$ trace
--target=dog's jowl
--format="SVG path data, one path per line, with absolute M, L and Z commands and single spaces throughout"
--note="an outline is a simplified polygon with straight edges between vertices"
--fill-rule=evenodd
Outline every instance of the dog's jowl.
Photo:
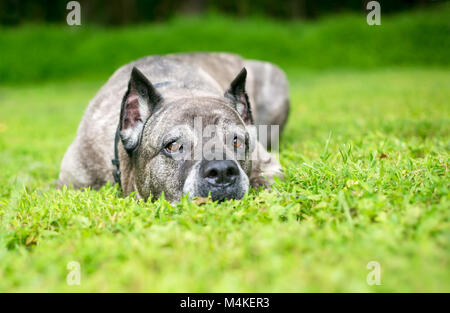
M 274 176 L 281 176 L 281 168 L 276 158 L 265 148 L 277 146 L 276 138 L 265 136 L 272 141 L 258 139 L 256 127 L 277 125 L 282 130 L 289 110 L 288 86 L 286 76 L 278 67 L 265 61 L 245 60 L 238 56 L 224 53 L 193 53 L 146 57 L 119 68 L 90 102 L 80 123 L 76 137 L 63 158 L 59 179 L 59 185 L 71 185 L 77 188 L 88 187 L 98 188 L 110 181 L 119 183 L 125 195 L 135 191 L 142 198 L 157 198 L 163 193 L 168 201 L 177 201 L 184 195 L 206 197 L 210 195 L 213 200 L 238 199 L 243 197 L 250 187 L 267 186 L 272 182 Z

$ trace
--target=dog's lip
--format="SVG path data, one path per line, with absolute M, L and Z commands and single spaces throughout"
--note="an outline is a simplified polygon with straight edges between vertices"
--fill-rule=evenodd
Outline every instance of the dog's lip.
M 200 194 L 204 196 L 204 197 L 210 194 L 213 200 L 214 201 L 218 201 L 220 202 L 225 200 L 234 199 L 238 199 L 242 198 L 237 195 L 241 193 L 238 190 L 240 185 L 235 182 L 229 182 L 231 183 L 219 184 L 207 184 L 200 193 Z
M 237 182 L 235 180 L 227 183 L 215 183 L 208 180 L 207 179 L 208 184 L 215 188 L 225 188 L 233 185 Z
M 211 194 L 212 198 L 213 201 L 217 201 L 220 202 L 233 199 L 239 199 L 243 198 L 236 195 L 238 194 L 234 193 L 227 193 L 223 194 L 219 194 L 221 195 L 214 194 L 216 195 Z

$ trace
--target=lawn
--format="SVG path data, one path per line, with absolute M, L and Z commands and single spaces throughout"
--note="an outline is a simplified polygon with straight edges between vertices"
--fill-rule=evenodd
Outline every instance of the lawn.
M 68 63 L 58 71 L 42 72 L 46 64 L 30 65 L 30 75 L 26 76 L 25 65 L 9 68 L 1 64 L 0 110 L 0 291 L 54 291 L 267 292 L 343 291 L 347 292 L 450 291 L 449 150 L 450 146 L 449 127 L 450 71 L 445 51 L 448 41 L 435 46 L 437 61 L 431 51 L 404 51 L 408 64 L 393 64 L 399 49 L 385 48 L 387 57 L 371 54 L 353 60 L 347 68 L 343 63 L 321 69 L 319 61 L 339 59 L 334 53 L 343 47 L 332 49 L 304 64 L 292 55 L 280 62 L 289 74 L 292 108 L 288 124 L 281 138 L 280 157 L 285 173 L 285 179 L 274 184 L 272 192 L 253 190 L 240 201 L 198 203 L 183 199 L 179 204 L 171 205 L 163 199 L 145 202 L 123 197 L 115 186 L 106 186 L 99 191 L 66 189 L 57 190 L 51 185 L 58 175 L 60 161 L 75 132 L 86 105 L 108 77 L 106 63 L 99 63 L 100 71 L 92 76 L 88 69 L 96 59 L 85 56 L 86 64 L 72 76 L 66 73 Z M 0 34 L 0 42 L 17 31 L 9 51 L 22 45 L 25 33 L 40 32 L 50 37 L 60 30 L 25 27 Z M 333 18 L 306 27 L 311 43 L 326 35 L 328 24 L 346 25 L 355 18 L 345 16 L 342 23 Z M 450 27 L 447 22 L 399 16 L 391 18 L 394 23 L 412 25 L 414 20 L 445 32 Z M 81 265 L 81 285 L 67 285 L 68 265 L 73 260 Z M 365 279 L 371 270 L 366 267 L 371 260 L 378 262 L 381 269 L 381 285 L 369 285 Z M 109 40 L 110 31 L 98 30 L 100 46 Z M 260 22 L 246 22 L 250 35 Z M 284 29 L 286 25 L 270 22 L 268 27 Z M 282 59 L 269 49 L 267 59 Z M 417 27 L 416 32 L 405 32 L 412 36 L 425 30 Z M 364 45 L 355 44 L 354 51 L 364 50 Z M 122 45 L 121 55 L 120 62 L 127 55 Z M 95 30 L 79 37 L 87 39 Z M 25 74 L 19 77 L 14 74 L 14 69 Z M 82 67 L 83 57 L 74 62 Z M 143 33 L 153 28 L 141 26 Z M 36 43 L 36 51 L 43 48 Z

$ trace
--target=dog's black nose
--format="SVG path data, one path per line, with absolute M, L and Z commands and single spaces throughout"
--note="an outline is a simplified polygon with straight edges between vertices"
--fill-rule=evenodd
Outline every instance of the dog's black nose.
M 223 186 L 227 185 L 234 184 L 239 176 L 239 170 L 237 165 L 235 162 L 228 160 L 213 160 L 211 161 L 207 161 L 203 166 L 201 170 L 201 174 L 204 180 L 206 180 L 209 184 L 217 186 Z

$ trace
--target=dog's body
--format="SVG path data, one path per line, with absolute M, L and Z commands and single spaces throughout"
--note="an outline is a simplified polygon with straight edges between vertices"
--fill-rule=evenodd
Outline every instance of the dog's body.
M 211 193 L 215 199 L 232 198 L 241 198 L 250 186 L 264 185 L 272 181 L 273 176 L 280 175 L 280 164 L 258 142 L 252 152 L 254 160 L 228 161 L 227 166 L 224 162 L 202 161 L 175 161 L 174 155 L 180 154 L 180 148 L 194 143 L 193 122 L 194 117 L 203 117 L 203 123 L 220 125 L 224 133 L 230 132 L 244 136 L 246 127 L 253 122 L 257 125 L 278 125 L 282 128 L 286 120 L 289 108 L 288 87 L 285 75 L 279 68 L 270 63 L 243 59 L 235 55 L 223 53 L 193 53 L 146 57 L 119 68 L 92 100 L 86 110 L 74 141 L 68 149 L 62 162 L 59 180 L 59 185 L 71 185 L 77 188 L 87 187 L 98 188 L 109 181 L 113 182 L 113 166 L 115 135 L 118 127 L 121 140 L 118 145 L 122 188 L 125 195 L 136 191 L 139 197 L 146 198 L 151 195 L 156 198 L 163 192 L 169 201 L 175 201 L 188 192 L 192 196 L 204 196 Z M 158 149 L 169 133 L 177 139 Z M 217 177 L 208 174 L 221 174 L 222 166 L 229 177 L 225 175 L 226 184 Z M 174 134 L 172 129 L 183 123 L 187 128 Z M 235 134 L 234 147 L 239 150 L 241 143 Z M 245 70 L 235 77 L 244 66 L 249 74 L 246 80 Z

